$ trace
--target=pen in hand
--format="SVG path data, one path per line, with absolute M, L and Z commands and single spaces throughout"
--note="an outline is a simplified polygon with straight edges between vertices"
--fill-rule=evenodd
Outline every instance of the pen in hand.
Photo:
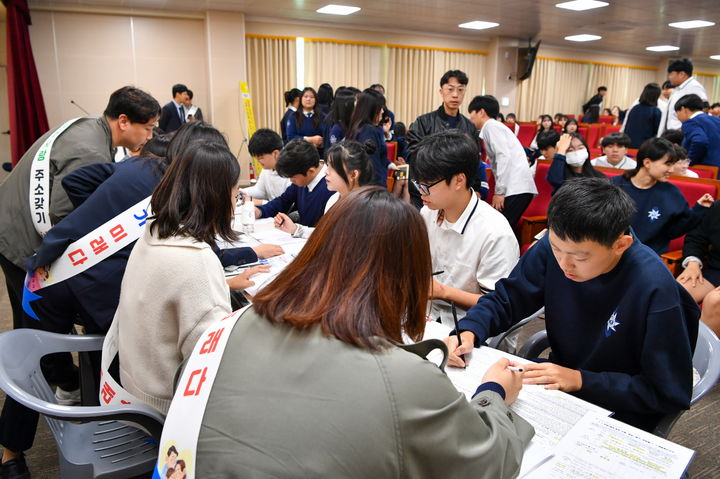
M 521 367 L 511 366 L 507 366 L 506 369 L 516 372 L 522 372 L 525 370 Z
M 457 312 L 456 307 L 454 302 L 451 302 L 451 309 L 453 317 L 454 322 L 455 332 L 458 342 L 458 346 L 462 345 L 462 340 L 461 340 L 458 322 L 457 316 Z M 460 355 L 461 360 L 465 363 L 465 358 L 464 353 Z

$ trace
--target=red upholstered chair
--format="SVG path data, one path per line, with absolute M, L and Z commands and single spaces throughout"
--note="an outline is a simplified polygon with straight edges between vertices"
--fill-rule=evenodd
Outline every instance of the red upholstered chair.
M 589 124 L 588 127 L 587 135 L 585 138 L 589 148 L 592 150 L 598 148 L 599 144 L 600 136 L 600 131 L 601 125 L 597 124 Z
M 552 187 L 546 179 L 549 167 L 551 162 L 548 160 L 538 160 L 535 177 L 535 183 L 538 190 L 538 195 L 534 197 L 520 219 L 516 229 L 520 231 L 520 242 L 521 248 L 525 245 L 532 243 L 534 236 L 545 228 L 547 224 L 547 208 L 551 199 Z
M 520 129 L 518 134 L 518 138 L 521 143 L 524 147 L 529 147 L 535 135 L 537 127 L 535 124 L 521 124 Z
M 387 157 L 390 161 L 395 162 L 397 158 L 397 142 L 388 142 L 386 143 L 387 149 Z
M 718 167 L 714 166 L 706 165 L 693 165 L 690 169 L 696 172 L 702 178 L 706 178 L 717 179 L 719 171 Z
M 598 122 L 602 124 L 608 124 L 612 125 L 614 121 L 614 117 L 610 115 L 600 115 L 599 118 Z
M 619 132 L 622 126 L 623 125 L 604 125 L 600 128 L 602 128 L 600 137 L 602 138 L 612 133 L 614 133 Z
M 588 127 L 578 127 L 577 131 L 581 136 L 587 140 L 588 131 Z
M 562 127 L 558 125 L 553 126 L 554 130 L 560 134 L 562 134 Z

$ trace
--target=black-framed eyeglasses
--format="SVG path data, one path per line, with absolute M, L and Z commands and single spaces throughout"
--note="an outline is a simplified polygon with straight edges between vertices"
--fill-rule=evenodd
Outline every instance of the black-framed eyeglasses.
M 429 195 L 430 193 L 430 188 L 434 186 L 442 181 L 444 181 L 444 177 L 428 185 L 422 184 L 414 180 L 411 180 L 412 183 L 418 190 L 422 195 Z

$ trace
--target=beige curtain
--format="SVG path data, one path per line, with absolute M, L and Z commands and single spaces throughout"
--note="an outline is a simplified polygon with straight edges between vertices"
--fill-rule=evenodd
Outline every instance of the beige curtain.
M 702 84 L 706 91 L 708 98 L 708 102 L 711 104 L 718 101 L 718 93 L 717 88 L 720 82 L 720 77 L 712 75 L 696 74 L 695 76 L 698 81 Z
M 586 85 L 590 67 L 587 63 L 560 61 L 548 59 L 538 58 L 534 66 L 532 76 L 528 79 L 520 82 L 517 91 L 517 116 L 520 121 L 533 121 L 541 114 L 553 115 L 559 112 L 578 115 L 582 105 L 586 100 Z
M 480 53 L 458 52 L 417 48 L 388 47 L 387 62 L 387 77 L 386 94 L 389 107 L 394 111 L 396 121 L 404 122 L 407 127 L 420 115 L 437 109 L 441 103 L 439 80 L 447 70 L 461 70 L 467 74 L 469 82 L 463 107 L 467 106 L 472 97 L 483 93 L 485 82 L 485 55 Z
M 247 70 L 248 82 L 252 99 L 256 128 L 269 128 L 279 132 L 281 119 L 285 111 L 284 92 L 294 87 L 296 82 L 296 67 L 295 38 L 259 38 L 250 36 L 246 38 Z
M 586 95 L 588 99 L 595 94 L 599 86 L 606 86 L 608 91 L 603 104 L 603 108 L 610 108 L 616 104 L 622 110 L 629 108 L 640 95 L 646 84 L 657 81 L 657 69 L 646 69 L 598 64 L 592 64 L 587 83 Z
M 317 89 L 321 83 L 329 83 L 335 90 L 340 86 L 354 86 L 362 90 L 380 81 L 380 46 L 319 41 L 305 39 L 305 85 Z

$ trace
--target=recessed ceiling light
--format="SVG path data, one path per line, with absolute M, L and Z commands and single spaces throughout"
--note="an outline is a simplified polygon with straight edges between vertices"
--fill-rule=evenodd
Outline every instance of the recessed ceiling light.
M 349 6 L 329 4 L 315 11 L 322 14 L 343 15 L 348 15 L 356 12 L 362 9 L 359 7 Z
M 595 0 L 574 0 L 570 1 L 556 4 L 555 6 L 560 8 L 577 11 L 581 11 L 603 7 L 607 6 L 610 4 L 607 2 Z
M 667 24 L 671 27 L 683 29 L 688 29 L 706 27 L 715 25 L 715 23 L 710 21 L 700 20 L 693 20 L 689 21 L 685 21 L 671 23 Z
M 711 59 L 716 60 L 720 60 L 720 55 L 714 55 L 710 56 Z
M 462 28 L 480 30 L 487 29 L 499 26 L 499 24 L 494 22 L 478 21 L 474 21 L 465 23 L 457 25 Z
M 567 36 L 566 35 L 565 40 L 577 42 L 584 42 L 598 40 L 602 38 L 601 36 L 588 34 L 580 34 L 578 35 Z
M 646 50 L 655 52 L 659 52 L 674 51 L 679 50 L 679 47 L 675 46 L 665 45 L 658 45 L 660 46 L 655 46 L 647 47 Z

